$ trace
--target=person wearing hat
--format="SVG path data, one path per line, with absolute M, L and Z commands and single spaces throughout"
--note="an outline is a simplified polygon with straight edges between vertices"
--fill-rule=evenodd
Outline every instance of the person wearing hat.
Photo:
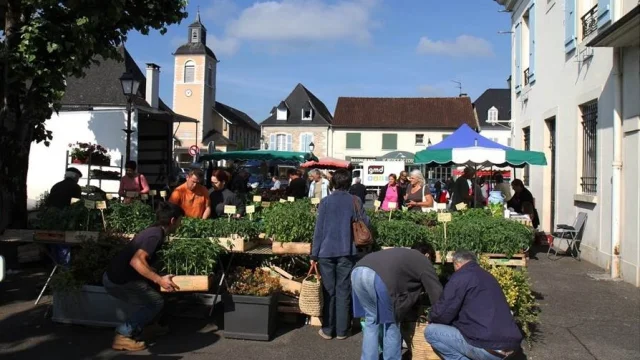
M 81 188 L 78 183 L 83 174 L 75 167 L 69 167 L 65 173 L 64 180 L 57 183 L 51 188 L 49 195 L 45 203 L 45 207 L 52 207 L 60 209 L 70 206 L 72 198 L 81 198 Z

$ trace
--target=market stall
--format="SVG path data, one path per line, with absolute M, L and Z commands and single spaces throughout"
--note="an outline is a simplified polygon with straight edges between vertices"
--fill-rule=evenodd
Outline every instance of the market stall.
M 333 170 L 340 169 L 351 169 L 353 166 L 350 161 L 342 160 L 329 157 L 325 157 L 315 161 L 308 161 L 300 165 L 300 167 L 305 168 L 312 168 Z

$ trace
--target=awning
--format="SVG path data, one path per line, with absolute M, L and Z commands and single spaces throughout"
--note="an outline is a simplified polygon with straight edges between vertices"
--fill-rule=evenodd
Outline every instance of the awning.
M 543 152 L 515 150 L 513 149 L 508 150 L 492 148 L 476 147 L 434 150 L 428 149 L 418 152 L 415 157 L 415 163 L 419 164 L 434 165 L 472 165 L 495 166 L 504 167 L 508 166 L 515 167 L 523 167 L 527 165 L 547 165 L 545 156 Z
M 317 161 L 308 161 L 300 165 L 303 168 L 309 168 L 330 169 L 348 169 L 353 166 L 350 161 L 332 158 L 330 157 L 324 157 L 326 158 L 321 158 Z
M 387 161 L 403 161 L 407 164 L 412 164 L 414 161 L 415 154 L 410 152 L 404 151 L 393 151 L 381 156 L 376 158 L 376 160 Z
M 606 28 L 598 30 L 598 34 L 586 45 L 592 47 L 629 47 L 640 46 L 640 5 L 638 5 L 618 20 Z
M 312 153 L 285 151 L 261 150 L 246 150 L 244 151 L 232 151 L 216 153 L 201 156 L 199 161 L 220 160 L 279 160 L 303 162 L 309 160 L 319 160 Z

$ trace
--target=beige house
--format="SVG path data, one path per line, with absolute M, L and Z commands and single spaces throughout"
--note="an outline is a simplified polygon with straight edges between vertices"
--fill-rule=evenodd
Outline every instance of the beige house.
M 331 145 L 330 136 L 333 117 L 323 102 L 321 101 L 306 88 L 302 84 L 298 84 L 286 99 L 272 109 L 270 116 L 261 123 L 263 140 L 265 143 L 263 147 L 271 150 L 294 151 L 308 152 L 310 144 L 314 144 L 314 154 L 319 157 L 329 156 Z
M 259 146 L 260 126 L 242 111 L 216 101 L 216 74 L 218 61 L 213 51 L 206 44 L 207 30 L 201 22 L 199 12 L 194 22 L 189 26 L 187 39 L 186 43 L 178 48 L 174 54 L 175 75 L 174 79 L 173 106 L 175 112 L 198 120 L 198 123 L 186 123 L 176 124 L 174 128 L 175 136 L 175 155 L 180 163 L 190 163 L 192 159 L 188 152 L 189 147 L 195 145 L 201 148 L 206 148 L 212 141 L 217 150 L 226 151 L 241 149 L 255 148 Z

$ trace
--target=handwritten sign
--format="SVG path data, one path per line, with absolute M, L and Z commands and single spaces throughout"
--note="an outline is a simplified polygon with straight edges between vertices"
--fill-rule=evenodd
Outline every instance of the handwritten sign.
M 98 201 L 95 203 L 96 209 L 102 210 L 107 209 L 107 205 L 106 201 Z
M 291 196 L 290 195 L 287 199 L 288 202 L 294 202 L 295 200 L 295 198 Z
M 467 205 L 464 203 L 460 203 L 455 206 L 458 211 L 463 210 L 467 208 Z
M 280 199 L 279 202 L 282 203 L 286 203 L 287 201 L 283 199 Z
M 148 194 L 141 194 L 141 199 L 144 200 L 148 200 L 148 196 L 149 198 Z
M 149 193 L 150 196 L 153 196 L 157 195 L 157 191 L 155 190 L 150 190 Z
M 437 220 L 439 222 L 450 222 L 452 219 L 452 214 L 450 213 L 438 213 Z
M 261 206 L 265 208 L 268 207 L 270 207 L 271 203 L 269 202 L 261 202 Z
M 71 198 L 71 199 L 70 203 L 73 204 L 81 200 L 77 198 Z
M 262 200 L 262 196 L 258 195 L 254 195 L 256 196 L 253 196 L 253 202 L 261 202 Z
M 255 205 L 249 205 L 247 206 L 246 207 L 246 212 L 247 214 L 251 214 L 255 213 Z
M 129 198 L 134 198 L 138 196 L 138 192 L 132 191 L 127 191 L 125 194 L 126 197 Z
M 381 202 L 379 200 L 375 200 L 374 202 L 374 206 L 375 208 L 379 208 L 381 206 Z
M 96 205 L 96 202 L 92 200 L 86 200 L 85 199 L 84 204 L 87 209 L 95 209 Z
M 224 208 L 224 213 L 227 214 L 235 214 L 236 212 L 236 206 L 229 205 L 225 205 Z
M 312 198 L 311 201 L 312 204 L 315 205 L 319 204 L 321 199 L 317 198 Z
M 106 194 L 106 199 L 109 200 L 113 199 L 113 194 Z
M 388 208 L 393 210 L 394 209 L 398 208 L 397 207 L 397 203 L 395 202 L 389 202 L 388 204 Z
M 163 198 L 167 196 L 167 192 L 165 190 L 161 190 L 163 191 L 160 191 L 160 196 L 163 197 Z

